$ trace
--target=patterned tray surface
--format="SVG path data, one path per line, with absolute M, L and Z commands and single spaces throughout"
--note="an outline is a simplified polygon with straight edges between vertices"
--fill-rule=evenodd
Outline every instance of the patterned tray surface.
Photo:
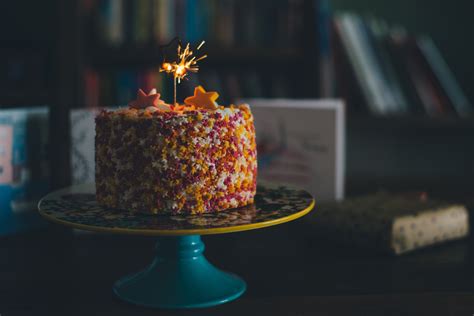
M 159 215 L 139 214 L 121 210 L 104 208 L 98 205 L 95 199 L 95 185 L 88 184 L 66 188 L 52 193 L 43 198 L 38 205 L 40 214 L 51 221 L 76 228 L 87 230 L 128 234 L 151 235 L 168 235 L 215 234 L 233 232 L 254 229 L 270 226 L 290 221 L 305 215 L 314 208 L 314 198 L 305 191 L 282 186 L 259 185 L 257 191 L 254 204 L 244 207 L 216 213 L 211 213 L 200 215 Z

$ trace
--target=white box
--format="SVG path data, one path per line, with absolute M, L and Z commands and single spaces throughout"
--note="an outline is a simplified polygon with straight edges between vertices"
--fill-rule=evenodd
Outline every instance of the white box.
M 265 99 L 247 99 L 239 103 L 248 103 L 255 118 L 255 124 L 257 136 L 259 168 L 258 179 L 275 183 L 289 184 L 303 188 L 312 194 L 317 201 L 341 200 L 344 196 L 345 146 L 345 106 L 343 101 L 330 99 L 316 100 Z

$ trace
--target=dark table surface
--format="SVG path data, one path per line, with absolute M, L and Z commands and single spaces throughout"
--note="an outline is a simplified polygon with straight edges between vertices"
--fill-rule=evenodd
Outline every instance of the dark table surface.
M 236 273 L 247 281 L 248 291 L 238 300 L 218 307 L 188 311 L 176 311 L 156 310 L 129 305 L 116 298 L 111 289 L 113 282 L 124 275 L 140 270 L 152 261 L 155 239 L 150 237 L 124 236 L 73 231 L 52 226 L 44 230 L 0 238 L 0 315 L 210 315 L 470 315 L 474 314 L 474 241 L 469 238 L 397 257 L 331 244 L 314 234 L 304 218 L 283 225 L 251 231 L 203 237 L 206 247 L 205 256 L 219 268 Z

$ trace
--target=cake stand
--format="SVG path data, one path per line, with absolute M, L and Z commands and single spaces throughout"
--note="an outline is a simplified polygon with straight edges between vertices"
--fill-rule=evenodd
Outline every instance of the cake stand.
M 299 218 L 312 210 L 315 203 L 313 197 L 305 191 L 282 186 L 258 186 L 254 204 L 241 208 L 215 213 L 199 215 L 156 215 L 138 214 L 125 211 L 100 207 L 95 201 L 95 185 L 81 185 L 67 188 L 51 193 L 43 198 L 38 205 L 40 214 L 52 222 L 84 230 L 122 234 L 157 236 L 156 255 L 152 263 L 142 271 L 122 278 L 114 284 L 113 289 L 116 295 L 127 302 L 148 307 L 165 308 L 188 308 L 207 307 L 231 301 L 242 295 L 246 288 L 246 283 L 236 275 L 219 270 L 206 260 L 203 254 L 204 248 L 200 235 L 221 234 L 256 229 L 283 223 Z

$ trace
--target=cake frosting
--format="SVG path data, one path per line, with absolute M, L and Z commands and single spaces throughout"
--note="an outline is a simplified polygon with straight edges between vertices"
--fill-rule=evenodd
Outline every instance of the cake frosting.
M 96 192 L 98 204 L 108 207 L 158 214 L 180 213 L 196 214 L 221 211 L 226 209 L 244 206 L 253 202 L 256 189 L 257 168 L 255 134 L 252 114 L 248 105 L 222 107 L 215 103 L 216 96 L 197 86 L 194 96 L 185 99 L 185 103 L 181 105 L 168 105 L 161 100 L 155 90 L 147 94 L 140 90 L 136 100 L 131 102 L 129 107 L 113 111 L 103 110 L 96 118 Z

